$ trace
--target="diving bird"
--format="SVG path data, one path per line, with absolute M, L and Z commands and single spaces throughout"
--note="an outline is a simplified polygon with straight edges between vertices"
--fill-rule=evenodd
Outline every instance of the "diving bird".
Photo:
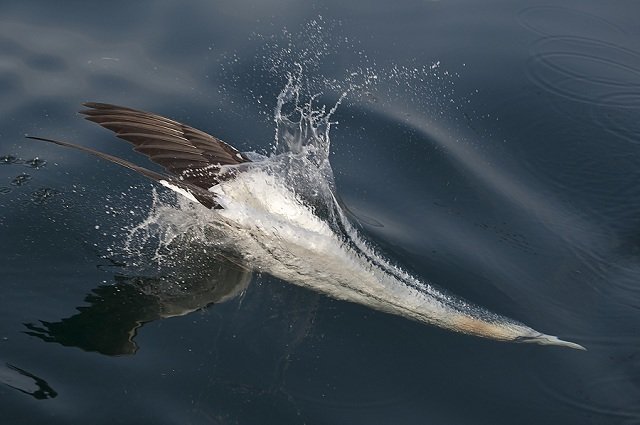
M 155 114 L 103 103 L 85 103 L 86 110 L 80 111 L 87 119 L 112 131 L 120 138 L 132 144 L 136 150 L 164 168 L 165 173 L 153 171 L 120 158 L 72 143 L 37 137 L 30 138 L 80 150 L 140 173 L 195 203 L 200 204 L 213 237 L 220 239 L 225 247 L 249 269 L 265 272 L 285 281 L 320 292 L 334 298 L 358 303 L 379 310 L 458 332 L 496 340 L 561 346 L 585 350 L 582 346 L 537 331 L 523 324 L 469 303 L 446 293 L 387 260 L 350 223 L 336 199 L 328 157 L 328 146 L 320 143 L 306 145 L 293 141 L 289 150 L 261 158 L 240 151 L 215 137 L 189 126 Z M 322 135 L 303 131 L 304 136 L 322 139 Z M 283 138 L 294 139 L 296 134 L 284 132 Z

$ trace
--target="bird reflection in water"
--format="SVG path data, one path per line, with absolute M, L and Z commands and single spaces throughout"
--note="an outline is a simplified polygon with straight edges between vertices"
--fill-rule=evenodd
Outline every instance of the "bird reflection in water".
M 40 321 L 39 324 L 26 323 L 26 333 L 48 342 L 53 342 L 107 355 L 133 355 L 139 348 L 134 340 L 138 329 L 146 323 L 159 319 L 185 315 L 210 305 L 220 303 L 238 296 L 245 290 L 251 279 L 251 273 L 228 261 L 220 260 L 214 262 L 205 270 L 199 269 L 197 273 L 171 277 L 151 277 L 116 275 L 114 284 L 100 286 L 92 290 L 83 300 L 89 305 L 77 307 L 78 313 L 57 322 Z
M 57 397 L 58 393 L 43 379 L 25 370 L 6 362 L 5 368 L 0 368 L 0 382 L 15 390 L 31 396 L 36 399 L 39 400 L 49 399 Z

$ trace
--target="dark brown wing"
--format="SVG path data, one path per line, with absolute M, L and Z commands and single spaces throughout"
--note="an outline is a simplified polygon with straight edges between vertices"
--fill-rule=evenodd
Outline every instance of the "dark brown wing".
M 250 161 L 245 155 L 226 143 L 204 132 L 170 119 L 150 113 L 108 104 L 91 102 L 82 104 L 89 109 L 81 111 L 85 118 L 115 132 L 118 137 L 127 141 L 135 146 L 135 150 L 146 155 L 154 162 L 161 165 L 170 173 L 182 181 L 206 190 L 218 183 L 224 177 L 219 173 L 222 165 L 234 165 Z
M 45 138 L 30 136 L 26 136 L 27 138 L 56 144 L 62 146 L 79 150 L 135 171 L 148 178 L 158 182 L 185 196 L 194 199 L 207 208 L 221 208 L 216 201 L 214 193 L 195 185 L 172 176 L 167 176 L 137 165 L 117 157 L 86 147 L 63 141 Z

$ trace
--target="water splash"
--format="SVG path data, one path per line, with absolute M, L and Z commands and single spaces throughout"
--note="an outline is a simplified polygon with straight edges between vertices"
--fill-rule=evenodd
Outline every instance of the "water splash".
M 251 270 L 264 271 L 275 277 L 331 296 L 455 331 L 502 340 L 583 348 L 536 331 L 520 323 L 473 305 L 436 288 L 384 258 L 347 219 L 335 196 L 334 178 L 329 159 L 331 143 L 330 133 L 338 107 L 349 97 L 361 99 L 379 82 L 378 74 L 368 69 L 351 72 L 343 82 L 322 77 L 308 78 L 306 62 L 294 62 L 293 67 L 278 75 L 286 76 L 284 87 L 276 97 L 274 143 L 269 156 L 249 153 L 254 162 L 225 167 L 238 169 L 210 189 L 221 209 L 209 210 L 180 198 L 167 203 L 154 194 L 154 206 L 145 220 L 129 229 L 124 250 L 140 257 L 138 264 L 146 264 L 144 252 L 152 252 L 151 262 L 163 268 L 195 270 L 218 255 Z M 392 67 L 392 75 L 396 82 L 411 76 L 421 81 L 439 70 L 439 62 L 427 67 Z M 326 85 L 329 95 L 318 89 L 319 81 Z M 447 71 L 442 80 L 450 81 Z M 292 55 L 290 46 L 284 51 Z M 310 63 L 318 67 L 320 60 Z M 318 58 L 325 53 L 321 48 Z
M 311 91 L 316 87 L 314 82 L 306 77 L 303 65 L 295 64 L 295 71 L 286 73 L 287 81 L 277 97 L 273 118 L 275 125 L 275 135 L 270 156 L 264 156 L 254 152 L 246 153 L 253 162 L 242 165 L 244 186 L 262 187 L 266 191 L 278 187 L 284 188 L 293 198 L 281 201 L 291 205 L 298 204 L 310 209 L 327 228 L 337 234 L 344 234 L 346 219 L 334 196 L 335 186 L 333 173 L 329 160 L 331 127 L 337 122 L 332 119 L 340 105 L 347 96 L 374 82 L 377 77 L 370 73 L 361 80 L 343 87 L 331 107 L 319 102 L 324 93 Z M 211 211 L 172 193 L 158 193 L 154 188 L 151 208 L 142 221 L 122 228 L 125 233 L 124 243 L 108 248 L 111 253 L 126 258 L 129 265 L 135 268 L 155 268 L 159 270 L 167 270 L 182 265 L 197 253 L 207 252 L 210 256 L 223 258 L 239 263 L 240 254 L 236 252 L 235 243 L 229 233 L 212 221 Z M 251 190 L 247 190 L 248 196 L 243 200 L 246 205 L 252 205 Z M 279 213 L 277 205 L 272 204 L 272 213 Z M 219 200 L 224 206 L 224 196 Z
M 204 251 L 208 248 L 220 248 L 215 240 L 207 239 L 206 228 L 207 219 L 204 213 L 205 208 L 180 197 L 175 198 L 170 194 L 160 194 L 153 188 L 152 197 L 152 206 L 143 221 L 121 228 L 127 234 L 122 245 L 109 249 L 119 255 L 125 256 L 130 267 L 139 268 L 149 267 L 159 269 L 168 269 L 180 265 L 189 253 L 185 251 L 185 247 L 191 247 L 188 251 L 193 251 L 199 248 Z
M 259 161 L 232 166 L 240 171 L 210 188 L 222 209 L 210 210 L 181 199 L 170 205 L 158 202 L 158 197 L 154 193 L 154 205 L 148 217 L 130 230 L 125 249 L 131 251 L 135 240 L 142 248 L 150 243 L 155 244 L 152 261 L 179 270 L 196 271 L 217 256 L 238 261 L 241 266 L 251 270 L 264 271 L 278 278 L 325 294 L 334 298 L 352 301 L 369 307 L 460 332 L 502 340 L 564 346 L 578 349 L 582 347 L 536 331 L 520 323 L 473 305 L 439 290 L 387 260 L 350 224 L 335 197 L 333 175 L 329 161 L 331 118 L 347 94 L 343 93 L 331 108 L 313 106 L 318 94 L 303 99 L 302 71 L 299 66 L 297 74 L 290 74 L 285 87 L 278 98 L 275 115 L 276 135 L 273 153 Z
M 274 149 L 274 155 L 288 152 L 295 154 L 305 153 L 320 169 L 328 161 L 330 142 L 329 132 L 333 123 L 330 119 L 349 92 L 344 90 L 340 95 L 338 101 L 327 111 L 325 105 L 314 105 L 321 93 L 314 94 L 305 102 L 301 102 L 303 74 L 303 68 L 300 64 L 296 64 L 298 68 L 296 73 L 289 73 L 285 87 L 278 96 L 274 119 L 276 126 Z

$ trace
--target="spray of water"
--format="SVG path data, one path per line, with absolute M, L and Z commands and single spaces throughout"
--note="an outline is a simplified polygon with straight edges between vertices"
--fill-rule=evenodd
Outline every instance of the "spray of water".
M 210 188 L 222 209 L 208 210 L 181 197 L 165 203 L 156 193 L 150 213 L 144 220 L 129 229 L 124 248 L 128 255 L 143 258 L 151 251 L 154 264 L 171 267 L 188 265 L 196 269 L 202 261 L 213 261 L 217 258 L 229 259 L 248 269 L 262 271 L 295 284 L 321 292 L 333 297 L 359 303 L 380 310 L 461 332 L 502 340 L 581 347 L 538 332 L 522 324 L 475 306 L 441 291 L 385 259 L 358 231 L 348 220 L 336 199 L 333 173 L 329 162 L 330 130 L 335 123 L 332 119 L 339 106 L 352 93 L 361 95 L 364 89 L 375 84 L 377 77 L 374 73 L 353 74 L 348 85 L 340 85 L 337 98 L 329 108 L 321 102 L 323 94 L 313 90 L 301 64 L 295 64 L 295 71 L 286 73 L 287 81 L 277 97 L 274 119 L 276 131 L 273 148 L 269 157 L 253 153 L 247 155 L 254 161 L 235 166 L 240 172 L 232 173 L 233 177 Z M 355 83 L 357 74 L 362 77 Z
M 247 153 L 253 162 L 243 166 L 242 181 L 246 189 L 253 185 L 267 186 L 264 190 L 281 186 L 294 197 L 289 202 L 310 208 L 333 229 L 339 229 L 334 192 L 333 174 L 329 161 L 330 135 L 332 116 L 350 90 L 343 91 L 330 109 L 317 103 L 320 93 L 305 97 L 306 86 L 302 66 L 297 66 L 296 72 L 288 74 L 286 84 L 277 99 L 274 117 L 276 131 L 271 155 L 267 157 L 254 152 Z M 192 257 L 205 253 L 211 257 L 237 258 L 236 242 L 208 209 L 172 193 L 159 193 L 153 189 L 151 208 L 144 219 L 125 228 L 124 242 L 109 249 L 127 258 L 127 263 L 136 268 L 156 268 L 162 270 L 173 268 Z M 249 194 L 242 202 L 250 206 L 254 201 Z

